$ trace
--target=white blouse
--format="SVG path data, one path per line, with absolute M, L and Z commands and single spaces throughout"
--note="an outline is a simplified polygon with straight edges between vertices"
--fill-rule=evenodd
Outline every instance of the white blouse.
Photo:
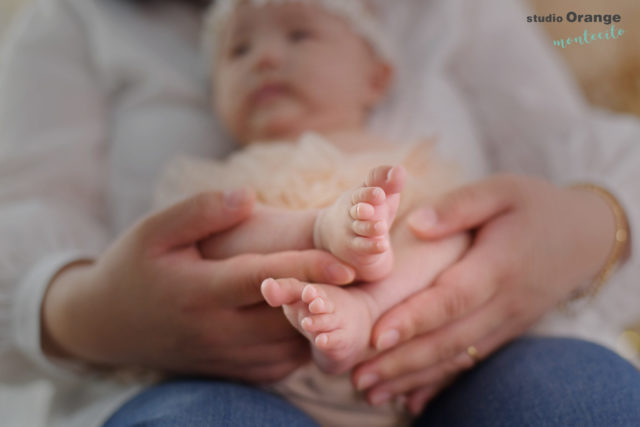
M 45 357 L 40 348 L 40 303 L 50 277 L 63 265 L 80 257 L 97 256 L 119 233 L 149 211 L 156 181 L 165 164 L 177 154 L 208 157 L 226 155 L 233 146 L 221 133 L 210 112 L 206 69 L 199 59 L 199 17 L 177 5 L 138 10 L 119 0 L 37 0 L 9 32 L 0 60 L 0 379 L 5 386 L 0 396 L 32 380 L 46 379 L 57 391 L 46 407 L 48 425 L 81 426 L 97 425 L 142 386 L 88 374 Z M 462 164 L 471 180 L 492 171 L 505 170 L 542 176 L 560 185 L 573 181 L 591 181 L 609 187 L 624 205 L 632 227 L 632 241 L 640 241 L 640 192 L 636 189 L 640 175 L 640 124 L 633 117 L 604 113 L 587 106 L 563 64 L 535 26 L 525 22 L 529 13 L 512 0 L 404 0 L 382 3 L 387 9 L 385 27 L 397 44 L 396 81 L 391 94 L 371 118 L 371 129 L 395 140 L 406 141 L 437 135 L 440 153 Z M 640 256 L 634 253 L 625 266 L 603 290 L 594 303 L 572 314 L 552 313 L 537 326 L 538 331 L 584 337 L 616 349 L 617 338 L 623 329 L 640 321 L 640 280 Z M 19 405 L 13 405 L 11 420 L 24 425 Z M 33 413 L 33 404 L 23 407 Z

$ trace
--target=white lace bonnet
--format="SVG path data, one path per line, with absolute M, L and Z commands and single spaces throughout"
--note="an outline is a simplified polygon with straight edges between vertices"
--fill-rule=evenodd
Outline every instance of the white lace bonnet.
M 351 25 L 353 32 L 367 40 L 374 51 L 380 58 L 391 64 L 394 63 L 390 41 L 382 30 L 375 6 L 371 0 L 215 0 L 205 17 L 205 28 L 203 40 L 203 46 L 209 65 L 213 64 L 217 42 L 221 30 L 224 24 L 230 17 L 237 6 L 243 2 L 247 2 L 256 7 L 260 7 L 270 4 L 281 4 L 289 2 L 308 3 L 313 3 L 325 8 L 329 12 L 342 18 Z

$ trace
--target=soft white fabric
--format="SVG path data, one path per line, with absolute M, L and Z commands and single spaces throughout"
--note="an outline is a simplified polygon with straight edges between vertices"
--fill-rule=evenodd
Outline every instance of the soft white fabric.
M 199 28 L 195 15 L 177 5 L 138 12 L 122 2 L 114 0 L 38 0 L 8 36 L 0 65 L 0 285 L 0 372 L 3 383 L 18 384 L 39 378 L 50 378 L 57 391 L 48 417 L 50 425 L 95 426 L 140 386 L 86 375 L 79 366 L 69 368 L 45 359 L 39 348 L 39 301 L 53 270 L 72 254 L 86 256 L 99 253 L 116 235 L 149 210 L 156 178 L 168 160 L 179 154 L 212 157 L 226 153 L 230 147 L 210 117 L 205 70 L 199 63 Z M 636 119 L 596 111 L 587 107 L 563 66 L 533 26 L 525 23 L 526 12 L 514 0 L 380 0 L 392 41 L 399 43 L 397 80 L 390 97 L 372 117 L 371 128 L 392 140 L 408 141 L 427 136 L 437 136 L 440 154 L 459 161 L 472 179 L 486 173 L 485 153 L 492 170 L 508 170 L 544 176 L 560 184 L 577 179 L 595 181 L 611 188 L 627 209 L 632 227 L 632 242 L 640 240 L 640 194 L 637 190 L 640 127 Z M 570 333 L 612 346 L 623 327 L 639 320 L 640 257 L 634 252 L 622 272 L 609 283 L 592 306 L 585 307 L 575 316 L 553 314 L 539 328 L 556 333 Z

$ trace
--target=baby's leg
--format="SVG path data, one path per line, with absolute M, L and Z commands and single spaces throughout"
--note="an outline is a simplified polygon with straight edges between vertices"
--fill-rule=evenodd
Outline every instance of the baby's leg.
M 199 243 L 199 248 L 202 256 L 207 259 L 222 259 L 247 253 L 271 253 L 283 251 L 313 249 L 313 229 L 317 214 L 317 210 L 294 211 L 270 207 L 257 204 L 252 215 L 246 220 L 229 230 L 216 235 Z
M 406 179 L 406 171 L 401 167 L 380 166 L 371 170 L 363 186 L 344 193 L 335 203 L 318 214 L 314 229 L 314 242 L 316 247 L 327 250 L 355 268 L 357 279 L 367 281 L 379 280 L 389 274 L 393 265 L 393 255 L 389 239 L 389 232 L 399 205 L 400 194 Z
M 390 275 L 383 280 L 346 287 L 340 287 L 318 284 L 303 284 L 293 279 L 265 280 L 262 285 L 262 293 L 268 303 L 275 307 L 282 306 L 289 322 L 311 341 L 315 362 L 324 370 L 331 373 L 344 372 L 371 354 L 373 346 L 370 342 L 370 334 L 373 325 L 380 315 L 412 294 L 429 285 L 439 273 L 458 259 L 467 248 L 469 241 L 468 235 L 463 233 L 434 242 L 424 242 L 414 238 L 404 222 L 399 227 L 398 233 L 394 232 L 393 239 L 396 250 L 396 263 Z

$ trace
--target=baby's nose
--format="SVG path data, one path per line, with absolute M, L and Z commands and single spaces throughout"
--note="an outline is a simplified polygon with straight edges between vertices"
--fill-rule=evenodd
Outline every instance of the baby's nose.
M 258 50 L 255 62 L 255 68 L 260 71 L 274 69 L 276 69 L 282 65 L 284 58 L 284 48 L 278 44 L 280 43 L 266 42 L 262 43 Z

